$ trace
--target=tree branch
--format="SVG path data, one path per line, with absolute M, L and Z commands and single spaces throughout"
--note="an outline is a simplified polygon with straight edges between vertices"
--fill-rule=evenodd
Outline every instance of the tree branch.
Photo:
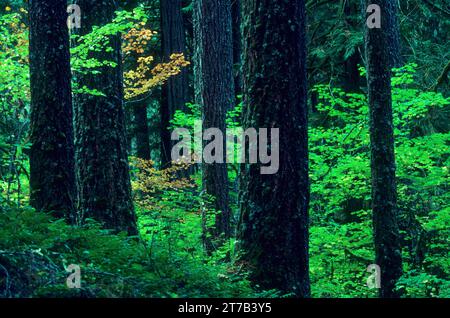
M 450 62 L 449 60 L 447 64 L 444 68 L 437 80 L 435 84 L 429 88 L 429 91 L 437 91 L 437 88 L 444 83 L 447 79 L 448 75 L 450 71 Z

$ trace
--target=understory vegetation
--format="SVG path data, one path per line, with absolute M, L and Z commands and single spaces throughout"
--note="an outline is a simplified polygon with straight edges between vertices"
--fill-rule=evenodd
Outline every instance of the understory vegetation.
M 0 18 L 0 297 L 292 297 L 278 290 L 266 290 L 251 282 L 246 265 L 239 257 L 238 243 L 234 235 L 219 241 L 212 252 L 205 248 L 205 228 L 211 228 L 218 213 L 213 201 L 204 191 L 200 165 L 183 163 L 162 167 L 159 146 L 159 97 L 161 86 L 190 66 L 190 57 L 174 51 L 169 60 L 158 58 L 156 48 L 160 40 L 148 7 L 121 11 L 115 20 L 83 36 L 72 34 L 71 40 L 79 44 L 72 49 L 73 92 L 100 96 L 104 93 L 92 87 L 78 87 L 75 80 L 79 74 L 96 74 L 101 66 L 116 67 L 113 62 L 89 57 L 91 53 L 109 49 L 108 37 L 118 33 L 122 34 L 125 104 L 128 115 L 136 101 L 147 100 L 149 159 L 136 157 L 136 141 L 131 137 L 129 163 L 133 202 L 136 213 L 139 234 L 134 236 L 104 228 L 99 222 L 89 217 L 75 225 L 54 217 L 51 211 L 37 211 L 29 205 L 30 91 L 27 10 L 18 6 L 3 11 Z M 310 95 L 316 100 L 309 103 L 309 174 L 311 199 L 309 205 L 309 265 L 312 297 L 365 298 L 377 297 L 377 290 L 368 288 L 366 283 L 371 273 L 366 270 L 375 258 L 373 236 L 371 196 L 369 105 L 366 89 L 351 89 L 340 84 L 332 74 L 329 81 L 311 77 Z M 430 88 L 426 68 L 437 61 L 429 60 L 420 64 L 421 52 L 393 71 L 392 87 L 399 221 L 404 273 L 395 287 L 407 298 L 450 298 L 450 173 L 450 100 L 448 92 Z M 228 171 L 231 228 L 235 229 L 239 221 L 239 164 L 229 164 Z M 192 101 L 176 111 L 170 122 L 171 128 L 194 128 L 194 122 L 202 118 L 201 107 Z M 230 128 L 242 126 L 242 95 L 238 94 L 236 106 L 227 113 L 226 125 Z M 66 270 L 72 263 L 81 267 L 81 289 L 68 289 L 65 282 L 72 271 Z M 310 51 L 312 60 L 334 58 L 330 47 L 343 43 L 323 43 Z M 361 44 L 361 37 L 351 33 L 353 47 Z M 362 79 L 367 75 L 361 60 L 357 65 Z M 128 118 L 129 131 L 135 134 L 135 123 Z M 182 11 L 188 15 L 192 9 L 188 4 Z M 344 55 L 348 58 L 357 51 L 353 49 Z
M 26 174 L 20 181 L 2 182 L 2 195 L 4 199 L 0 216 L 0 256 L 3 274 L 2 289 L 5 296 L 69 296 L 126 297 L 275 297 L 281 295 L 275 291 L 262 291 L 251 287 L 245 273 L 235 261 L 234 238 L 211 255 L 206 254 L 202 245 L 202 224 L 201 212 L 205 204 L 199 195 L 201 191 L 199 174 L 180 179 L 175 177 L 193 167 L 183 164 L 164 170 L 157 169 L 152 161 L 132 158 L 132 180 L 140 233 L 139 237 L 116 235 L 102 228 L 93 220 L 87 220 L 83 226 L 69 226 L 62 220 L 55 220 L 48 214 L 37 212 L 26 206 L 27 186 Z M 368 289 L 365 283 L 369 274 L 366 269 L 373 259 L 370 210 L 369 142 L 367 124 L 367 102 L 364 94 L 349 94 L 341 89 L 320 85 L 315 87 L 320 100 L 312 119 L 310 130 L 310 151 L 312 189 L 310 242 L 312 297 L 375 297 L 375 291 Z M 438 93 L 424 92 L 414 87 L 414 71 L 417 65 L 409 65 L 396 71 L 394 96 L 398 167 L 399 203 L 401 207 L 401 223 L 405 273 L 397 287 L 406 291 L 406 297 L 450 297 L 448 244 L 450 216 L 449 197 L 450 135 L 447 121 L 450 101 Z M 67 272 L 63 269 L 69 264 L 79 264 L 82 269 L 82 289 L 78 291 L 66 289 Z M 178 112 L 174 124 L 188 127 L 199 117 L 192 106 L 193 112 Z M 234 169 L 230 169 L 230 178 L 235 179 Z M 238 124 L 230 119 L 229 127 Z M 208 207 L 210 214 L 214 215 L 213 207 Z M 26 161 L 19 160 L 20 165 L 26 166 Z

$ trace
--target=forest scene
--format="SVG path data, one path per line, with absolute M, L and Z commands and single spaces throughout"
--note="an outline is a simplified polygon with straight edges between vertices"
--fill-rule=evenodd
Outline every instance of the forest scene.
M 450 93 L 450 2 L 446 0 L 25 0 L 0 0 L 0 298 L 386 298 L 450 298 Z

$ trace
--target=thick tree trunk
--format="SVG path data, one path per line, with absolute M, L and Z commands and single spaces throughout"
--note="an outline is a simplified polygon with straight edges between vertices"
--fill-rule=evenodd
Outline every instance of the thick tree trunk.
M 398 297 L 398 293 L 394 290 L 396 282 L 402 273 L 402 266 L 401 251 L 397 218 L 397 198 L 395 174 L 394 137 L 393 129 L 391 86 L 391 55 L 389 42 L 392 37 L 391 33 L 396 31 L 389 28 L 386 22 L 392 19 L 391 15 L 395 14 L 389 4 L 390 0 L 368 0 L 365 5 L 376 4 L 381 7 L 381 28 L 367 28 L 365 37 L 368 75 L 368 89 L 370 113 L 371 160 L 373 220 L 376 259 L 376 263 L 381 269 L 381 283 L 380 296 L 384 298 Z
M 75 119 L 76 139 L 76 160 L 79 186 L 80 208 L 83 216 L 95 219 L 103 223 L 105 227 L 120 231 L 126 231 L 130 234 L 137 234 L 136 222 L 131 195 L 130 177 L 127 156 L 127 146 L 123 94 L 122 63 L 120 35 L 110 37 L 111 52 L 103 51 L 92 55 L 92 57 L 117 63 L 116 67 L 102 67 L 99 74 L 80 74 L 77 79 L 80 87 L 86 86 L 100 91 L 107 96 L 96 96 L 85 94 L 76 95 Z M 89 33 L 94 25 L 102 25 L 111 22 L 117 9 L 117 1 L 109 0 L 100 1 L 88 0 L 80 0 L 76 2 L 82 9 L 81 34 Z
M 30 167 L 30 204 L 38 210 L 53 211 L 56 217 L 64 217 L 70 221 L 75 222 L 76 187 L 75 178 L 72 113 L 71 80 L 69 45 L 69 35 L 67 25 L 66 1 L 58 0 L 52 1 L 34 0 L 29 3 L 30 21 L 30 77 L 31 99 L 31 134 Z
M 185 104 L 188 100 L 189 89 L 188 84 L 188 72 L 185 68 L 179 75 L 170 78 L 162 87 L 161 114 L 161 161 L 163 167 L 170 165 L 171 159 L 171 151 L 173 144 L 171 140 L 171 134 L 169 130 L 171 120 L 176 110 L 181 110 L 185 109 Z M 186 53 L 185 44 L 185 34 L 181 0 L 161 0 L 160 3 L 162 36 L 162 53 L 164 61 L 168 61 L 171 54 L 178 53 Z
M 306 49 L 306 24 L 305 1 L 246 0 L 242 2 L 243 31 L 244 127 L 267 128 L 280 128 L 279 148 L 280 152 L 279 172 L 271 175 L 261 175 L 260 165 L 246 165 L 242 172 L 241 194 L 241 216 L 239 224 L 238 239 L 243 262 L 249 266 L 252 280 L 264 289 L 275 288 L 298 297 L 310 297 L 310 289 L 308 269 L 308 215 L 309 193 L 308 173 L 307 106 Z
M 223 132 L 224 137 L 223 141 L 225 146 L 226 118 L 226 112 L 234 106 L 233 52 L 231 12 L 231 0 L 195 0 L 194 6 L 195 60 L 195 87 L 196 103 L 202 107 L 204 129 L 217 128 Z M 230 211 L 228 201 L 228 179 L 226 163 L 215 163 L 213 164 L 204 164 L 202 168 L 204 189 L 207 194 L 214 197 L 215 207 L 219 213 L 217 214 L 214 234 L 217 238 L 222 233 L 227 237 L 231 236 L 230 221 Z

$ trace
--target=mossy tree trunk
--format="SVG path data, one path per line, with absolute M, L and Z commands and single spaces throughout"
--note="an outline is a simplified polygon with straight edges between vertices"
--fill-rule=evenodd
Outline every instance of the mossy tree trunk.
M 297 297 L 310 297 L 308 242 L 308 207 L 309 203 L 307 117 L 306 37 L 306 24 L 305 1 L 246 0 L 242 2 L 243 36 L 243 81 L 244 103 L 244 128 L 279 128 L 280 139 L 279 144 L 279 171 L 275 174 L 261 175 L 260 165 L 245 165 L 242 170 L 240 217 L 238 236 L 242 262 L 248 266 L 251 273 L 250 278 L 263 289 L 278 289 Z
M 121 40 L 119 34 L 110 37 L 110 45 L 113 49 L 109 52 L 102 51 L 92 55 L 92 57 L 117 63 L 116 67 L 107 66 L 100 68 L 98 74 L 80 74 L 77 79 L 79 87 L 85 86 L 101 91 L 106 96 L 95 96 L 87 94 L 77 94 L 75 106 L 76 156 L 77 174 L 79 186 L 80 210 L 84 218 L 92 218 L 103 223 L 104 227 L 119 231 L 125 231 L 132 235 L 137 233 L 135 214 L 132 201 L 128 161 L 124 106 L 122 68 Z M 117 9 L 117 1 L 109 0 L 98 1 L 90 0 L 77 0 L 82 12 L 81 27 L 81 35 L 91 32 L 93 26 L 100 26 L 111 22 Z
M 400 296 L 395 290 L 395 285 L 402 273 L 402 262 L 397 213 L 396 168 L 394 150 L 394 133 L 392 107 L 391 80 L 392 47 L 389 42 L 393 35 L 392 24 L 387 22 L 394 20 L 391 16 L 394 12 L 388 0 L 366 1 L 366 5 L 375 4 L 381 7 L 381 28 L 366 28 L 365 40 L 367 60 L 369 105 L 370 109 L 371 164 L 372 182 L 372 197 L 374 234 L 376 258 L 376 263 L 381 269 L 381 283 L 380 296 L 384 298 L 391 298 Z
M 30 197 L 31 205 L 39 210 L 52 211 L 56 217 L 65 218 L 71 222 L 75 222 L 76 189 L 74 161 L 73 126 L 71 88 L 71 78 L 69 44 L 69 36 L 67 24 L 66 1 L 58 0 L 51 1 L 34 0 L 29 3 L 30 23 L 30 77 L 31 99 L 31 120 L 30 181 Z
M 194 0 L 194 6 L 195 66 L 194 70 L 196 103 L 202 107 L 203 129 L 218 128 L 223 132 L 224 137 L 223 141 L 225 146 L 226 118 L 226 112 L 234 106 L 233 48 L 231 4 L 230 0 Z M 216 217 L 213 234 L 216 238 L 223 234 L 227 237 L 231 236 L 228 179 L 226 163 L 215 163 L 211 164 L 203 164 L 202 168 L 204 189 L 206 194 L 214 198 L 215 209 L 219 212 Z M 206 242 L 207 248 L 210 243 Z

